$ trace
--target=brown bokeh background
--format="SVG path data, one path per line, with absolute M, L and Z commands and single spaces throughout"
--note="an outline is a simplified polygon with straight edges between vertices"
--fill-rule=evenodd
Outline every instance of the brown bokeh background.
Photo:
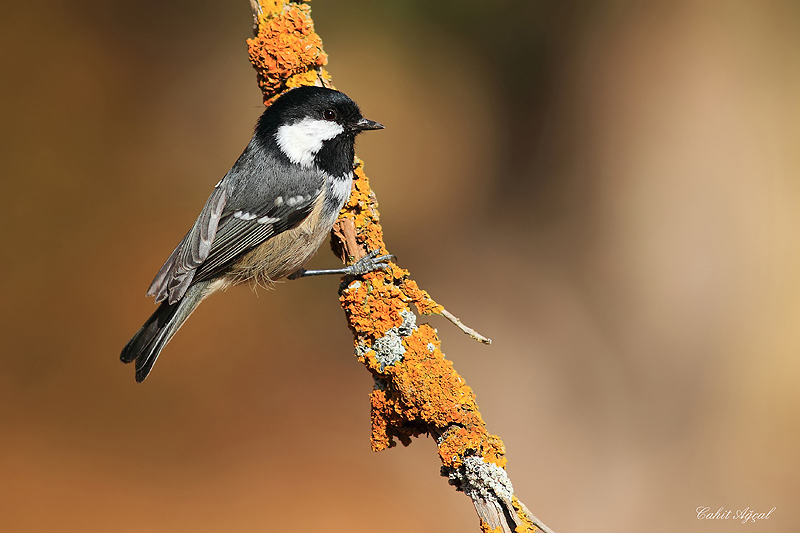
M 487 349 L 435 316 L 445 352 L 475 391 L 490 430 L 505 439 L 515 491 L 556 532 L 800 531 L 800 326 L 800 5 L 793 1 L 563 2 L 329 2 L 312 2 L 336 84 L 388 129 L 360 138 L 358 150 L 380 200 L 388 246 L 434 298 L 495 342 Z M 0 403 L 0 531 L 476 531 L 477 519 L 469 501 L 439 477 L 435 444 L 427 438 L 378 454 L 369 451 L 369 376 L 352 355 L 352 339 L 337 303 L 335 278 L 285 283 L 272 293 L 239 287 L 207 301 L 174 339 L 143 386 L 117 358 L 119 350 L 154 308 L 143 294 L 152 276 L 196 215 L 210 190 L 244 148 L 260 108 L 260 97 L 245 52 L 252 22 L 247 2 L 56 0 L 5 5 L 0 31 L 2 281 Z M 775 510 L 767 522 L 698 521 L 695 508 Z M 335 258 L 324 248 L 312 265 L 334 266 Z

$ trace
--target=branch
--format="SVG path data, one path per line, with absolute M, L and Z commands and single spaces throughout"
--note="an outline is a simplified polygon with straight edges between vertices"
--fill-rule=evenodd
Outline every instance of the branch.
M 445 358 L 435 329 L 427 324 L 418 325 L 411 304 L 420 315 L 441 314 L 475 339 L 488 344 L 490 340 L 465 326 L 421 289 L 406 270 L 393 263 L 387 269 L 352 279 L 340 289 L 340 301 L 354 336 L 355 354 L 373 375 L 375 385 L 371 394 L 372 448 L 377 451 L 396 446 L 396 440 L 407 446 L 415 436 L 427 434 L 436 440 L 442 465 L 441 474 L 472 499 L 484 532 L 522 533 L 539 530 L 551 533 L 517 498 L 506 470 L 505 448 L 499 437 L 488 433 L 471 389 Z M 301 3 L 290 3 L 283 0 L 251 0 L 258 33 L 248 41 L 249 53 L 267 106 L 284 90 L 301 85 L 330 84 L 330 76 L 322 67 L 328 63 L 321 40 L 314 30 L 309 7 Z M 375 195 L 363 170 L 363 162 L 356 160 L 352 193 L 332 232 L 331 247 L 344 262 L 353 263 L 374 249 L 387 256 Z

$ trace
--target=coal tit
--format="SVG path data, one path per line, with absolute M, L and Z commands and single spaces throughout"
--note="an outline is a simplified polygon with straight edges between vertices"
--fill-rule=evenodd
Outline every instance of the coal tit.
M 215 187 L 193 226 L 171 254 L 150 285 L 147 294 L 161 304 L 123 349 L 120 358 L 125 363 L 135 362 L 135 380 L 140 383 L 147 377 L 161 351 L 202 300 L 217 290 L 248 281 L 267 286 L 282 278 L 331 273 L 358 274 L 387 267 L 390 256 L 377 257 L 374 251 L 353 265 L 344 269 L 308 271 L 302 268 L 328 235 L 342 207 L 350 195 L 353 171 L 355 137 L 360 131 L 382 129 L 383 125 L 364 118 L 355 102 L 341 92 L 321 87 L 299 87 L 284 93 L 259 117 L 252 140 L 230 170 Z

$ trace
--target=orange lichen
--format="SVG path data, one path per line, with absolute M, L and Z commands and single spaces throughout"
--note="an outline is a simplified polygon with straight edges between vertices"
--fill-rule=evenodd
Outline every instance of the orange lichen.
M 257 72 L 258 83 L 265 97 L 265 104 L 269 105 L 284 89 L 301 85 L 313 85 L 317 77 L 316 69 L 327 64 L 327 56 L 322 48 L 322 41 L 314 30 L 309 7 L 301 4 L 289 4 L 282 1 L 261 1 L 262 13 L 258 15 L 258 34 L 253 38 L 247 40 L 250 59 Z
M 399 313 L 405 305 L 396 298 L 397 287 L 385 283 L 371 274 L 358 284 L 352 284 L 341 293 L 340 301 L 347 314 L 350 325 L 356 335 L 374 340 L 383 336 L 390 328 L 398 326 L 403 322 Z
M 501 440 L 487 432 L 472 391 L 441 352 L 439 339 L 431 326 L 424 324 L 403 339 L 404 353 L 401 361 L 384 368 L 372 351 L 361 353 L 360 359 L 380 381 L 382 388 L 377 388 L 371 393 L 372 417 L 372 447 L 378 451 L 395 445 L 395 438 L 407 446 L 411 437 L 427 432 L 440 434 L 439 454 L 446 467 L 458 468 L 466 456 L 479 455 L 487 461 L 502 467 L 505 463 L 505 453 Z M 371 273 L 343 288 L 340 294 L 340 301 L 356 338 L 356 344 L 365 343 L 369 345 L 403 322 L 401 312 L 409 310 L 408 306 L 412 301 L 421 314 L 435 313 L 443 309 L 409 277 L 408 271 L 393 264 L 388 270 Z M 356 233 L 356 241 L 366 250 L 378 249 L 386 253 L 375 199 L 363 170 L 363 164 L 359 161 L 356 166 L 352 193 L 340 216 L 352 220 Z
M 396 401 L 388 396 L 385 390 L 376 389 L 370 394 L 372 427 L 371 442 L 373 450 L 378 451 L 397 445 L 393 439 L 398 438 L 404 446 L 409 445 L 412 437 L 427 433 L 428 429 L 424 424 L 417 421 L 408 420 L 402 409 L 398 407 Z

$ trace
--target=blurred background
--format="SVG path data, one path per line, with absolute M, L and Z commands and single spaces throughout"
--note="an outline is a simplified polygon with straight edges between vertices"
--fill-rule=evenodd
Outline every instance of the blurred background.
M 387 244 L 425 290 L 468 324 L 495 340 L 491 348 L 476 344 L 438 316 L 429 319 L 439 330 L 445 352 L 475 391 L 489 429 L 506 442 L 511 479 L 520 498 L 556 532 L 795 531 L 800 529 L 800 236 L 800 4 L 793 1 L 541 1 L 461 2 L 315 0 L 312 5 L 335 83 L 388 129 L 360 138 L 358 150 L 380 201 Z M 337 279 L 286 282 L 273 292 L 239 287 L 206 301 L 171 343 L 143 386 L 118 359 L 120 349 L 154 309 L 144 292 L 156 271 L 188 228 L 212 188 L 246 146 L 262 102 L 245 50 L 252 23 L 249 2 L 56 0 L 7 4 L 0 26 L 2 254 L 0 324 L 0 531 L 478 531 L 473 505 L 439 477 L 435 443 L 427 438 L 377 454 L 369 450 L 369 394 L 373 380 L 352 355 L 352 339 L 337 301 Z M 775 511 L 762 523 L 697 520 L 697 507 Z M 337 262 L 324 245 L 312 266 L 333 267 Z

